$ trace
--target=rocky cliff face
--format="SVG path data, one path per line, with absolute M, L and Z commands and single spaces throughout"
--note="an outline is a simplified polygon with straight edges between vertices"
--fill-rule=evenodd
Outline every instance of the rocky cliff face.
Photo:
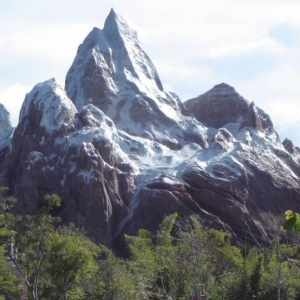
M 166 215 L 177 211 L 182 218 L 196 213 L 206 225 L 232 232 L 236 237 L 244 237 L 246 232 L 252 232 L 266 239 L 269 235 L 265 228 L 265 214 L 280 215 L 287 209 L 300 210 L 300 179 L 299 150 L 288 139 L 281 143 L 269 116 L 254 104 L 250 103 L 225 83 L 217 85 L 203 95 L 188 101 L 183 105 L 176 95 L 164 90 L 154 65 L 139 44 L 136 32 L 129 27 L 124 18 L 111 10 L 102 30 L 94 28 L 81 45 L 66 78 L 65 90 L 53 79 L 38 84 L 26 95 L 20 114 L 19 124 L 13 133 L 6 110 L 0 106 L 0 185 L 9 187 L 13 196 L 18 199 L 16 210 L 22 213 L 34 213 L 40 205 L 45 193 L 59 193 L 63 203 L 61 211 L 64 221 L 71 221 L 84 228 L 96 240 L 118 251 L 123 249 L 123 233 L 134 234 L 142 227 L 154 231 Z

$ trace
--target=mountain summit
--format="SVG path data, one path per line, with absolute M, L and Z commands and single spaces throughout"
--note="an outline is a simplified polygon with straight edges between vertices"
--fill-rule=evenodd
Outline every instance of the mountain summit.
M 86 104 L 91 103 L 99 108 L 113 120 L 118 128 L 137 136 L 142 136 L 151 140 L 157 141 L 174 149 L 179 149 L 188 142 L 195 142 L 205 148 L 205 128 L 195 119 L 186 117 L 187 112 L 177 96 L 164 90 L 155 67 L 150 59 L 141 47 L 135 30 L 131 29 L 123 17 L 112 10 L 105 21 L 104 30 L 94 28 L 79 47 L 78 52 L 71 67 L 66 76 L 66 92 L 77 108 L 81 109 Z M 176 136 L 172 133 L 176 131 Z
M 165 216 L 175 212 L 182 218 L 196 214 L 206 226 L 229 231 L 237 238 L 244 238 L 248 232 L 267 241 L 269 234 L 266 227 L 266 214 L 273 216 L 282 214 L 287 209 L 300 211 L 300 177 L 299 150 L 288 139 L 281 143 L 269 116 L 252 102 L 247 101 L 230 85 L 223 83 L 217 85 L 205 93 L 182 104 L 176 95 L 164 90 L 154 65 L 141 47 L 136 34 L 123 17 L 111 10 L 102 29 L 94 28 L 79 47 L 73 63 L 67 74 L 64 90 L 54 78 L 37 84 L 26 96 L 22 107 L 18 126 L 14 131 L 10 124 L 8 113 L 0 104 L 0 185 L 9 187 L 12 195 L 18 199 L 15 210 L 21 213 L 34 213 L 39 207 L 45 194 L 57 193 L 62 199 L 61 215 L 65 222 L 73 222 L 86 230 L 89 235 L 123 255 L 125 250 L 124 234 L 136 234 L 140 228 L 150 229 L 154 234 Z

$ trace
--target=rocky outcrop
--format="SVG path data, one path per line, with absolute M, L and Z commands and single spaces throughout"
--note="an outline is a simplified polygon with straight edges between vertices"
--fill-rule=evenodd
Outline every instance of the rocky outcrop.
M 300 148 L 295 146 L 294 145 L 292 141 L 286 138 L 282 143 L 284 147 L 292 156 L 296 161 L 298 163 L 300 163 Z
M 237 93 L 234 88 L 225 83 L 220 83 L 222 84 L 215 85 L 212 89 L 201 95 L 196 98 L 191 99 L 184 102 L 186 109 L 195 115 L 196 119 L 208 127 L 219 128 L 223 127 L 226 123 L 235 123 L 240 121 L 240 119 L 247 115 L 248 108 L 249 106 L 249 102 Z
M 224 128 L 232 134 L 237 140 L 241 140 L 245 143 L 254 145 L 261 142 L 266 139 L 273 143 L 280 143 L 278 135 L 274 128 L 270 116 L 256 106 L 254 102 L 249 103 L 248 101 L 236 92 L 234 88 L 225 83 L 221 83 L 213 87 L 212 89 L 196 98 L 188 100 L 184 103 L 188 111 L 193 114 L 198 121 L 211 128 L 219 129 Z
M 268 135 L 271 134 L 277 134 L 274 129 L 273 124 L 269 116 L 265 112 L 260 109 L 252 102 L 249 106 L 247 112 L 242 121 L 240 126 L 240 130 L 247 127 L 253 129 L 258 132 L 265 133 Z

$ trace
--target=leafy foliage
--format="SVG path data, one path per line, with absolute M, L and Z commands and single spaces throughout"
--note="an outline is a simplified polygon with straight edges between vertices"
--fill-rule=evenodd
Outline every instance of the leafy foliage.
M 54 231 L 50 233 L 47 243 L 47 252 L 48 260 L 52 263 L 48 264 L 47 270 L 52 278 L 55 285 L 67 299 L 70 289 L 73 288 L 71 294 L 74 299 L 75 293 L 82 296 L 82 293 L 73 284 L 85 277 L 91 278 L 97 270 L 97 267 L 95 263 L 95 259 L 98 254 L 98 248 L 94 243 L 84 236 L 84 234 L 73 226 L 69 226 L 68 228 L 64 228 L 59 231 Z
M 300 233 L 300 214 L 294 212 L 290 210 L 289 210 L 285 212 L 286 220 L 283 224 L 283 229 L 286 230 L 291 230 L 297 233 Z
M 20 292 L 17 285 L 24 280 L 33 299 L 107 300 L 188 299 L 192 296 L 208 295 L 210 299 L 233 299 L 258 299 L 295 300 L 300 299 L 300 255 L 299 238 L 291 232 L 297 232 L 297 215 L 293 212 L 287 213 L 288 221 L 295 217 L 296 221 L 284 223 L 283 229 L 289 230 L 288 235 L 272 222 L 274 238 L 269 246 L 263 245 L 238 247 L 232 244 L 232 236 L 227 232 L 205 228 L 196 215 L 186 220 L 179 219 L 177 214 L 169 215 L 162 221 L 156 234 L 141 228 L 136 236 L 125 236 L 131 255 L 129 259 L 117 258 L 113 252 L 102 245 L 96 245 L 80 230 L 71 224 L 62 226 L 59 218 L 50 215 L 54 208 L 60 206 L 60 198 L 56 195 L 45 195 L 43 205 L 35 215 L 20 217 L 11 215 L 9 212 L 14 202 L 11 198 L 4 197 L 0 198 L 0 296 L 5 295 L 6 299 L 18 299 Z

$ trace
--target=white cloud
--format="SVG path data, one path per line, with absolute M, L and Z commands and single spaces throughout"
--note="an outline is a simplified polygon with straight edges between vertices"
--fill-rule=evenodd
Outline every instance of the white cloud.
M 33 59 L 50 60 L 56 62 L 63 62 L 69 59 L 70 53 L 75 55 L 77 48 L 89 31 L 90 27 L 83 24 L 50 24 L 39 26 L 35 23 L 28 23 L 21 31 L 22 23 L 17 23 L 15 29 L 10 29 L 7 33 L 1 34 L 1 40 L 0 45 L 1 55 L 5 54 L 11 57 L 16 57 L 19 59 Z
M 282 54 L 286 52 L 286 47 L 278 42 L 267 38 L 264 38 L 257 41 L 245 42 L 246 43 L 238 42 L 226 43 L 216 46 L 212 47 L 210 52 L 209 52 L 212 58 L 223 58 L 229 56 L 235 56 L 243 54 L 252 53 L 254 52 Z

